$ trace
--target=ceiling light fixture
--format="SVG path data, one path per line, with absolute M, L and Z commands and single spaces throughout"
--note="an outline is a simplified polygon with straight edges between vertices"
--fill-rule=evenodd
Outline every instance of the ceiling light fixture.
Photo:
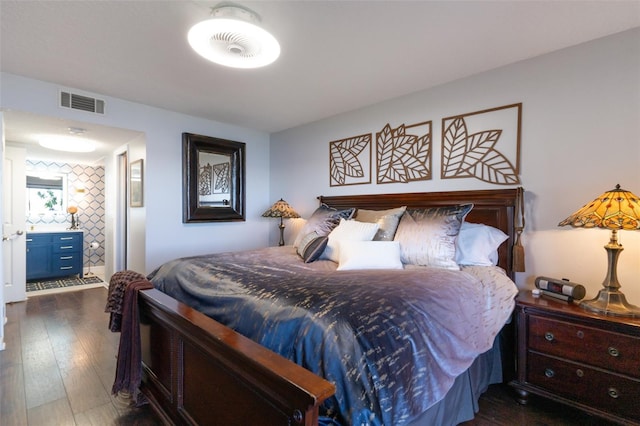
M 72 152 L 93 152 L 96 148 L 96 144 L 93 140 L 72 136 L 48 135 L 38 137 L 39 143 L 42 147 L 59 151 Z
M 258 25 L 262 19 L 256 13 L 245 7 L 231 3 L 221 3 L 211 9 L 212 18 L 201 22 L 193 26 L 188 33 L 188 41 L 191 46 L 198 54 L 211 61 L 225 66 L 237 68 L 256 68 L 268 65 L 275 61 L 280 55 L 280 46 L 275 37 Z
M 68 130 L 70 134 L 75 135 L 80 135 L 86 133 L 87 131 L 86 129 L 78 127 L 68 127 Z

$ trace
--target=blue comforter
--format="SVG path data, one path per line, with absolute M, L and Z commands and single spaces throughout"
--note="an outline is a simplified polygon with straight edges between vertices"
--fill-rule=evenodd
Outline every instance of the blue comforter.
M 148 276 L 156 288 L 334 383 L 337 393 L 323 404 L 321 415 L 326 421 L 357 425 L 401 425 L 410 421 L 442 398 L 458 376 L 470 366 L 476 356 L 489 349 L 500 326 L 486 327 L 486 287 L 476 278 L 467 272 L 428 268 L 406 268 L 402 270 L 336 271 L 335 263 L 321 260 L 307 265 L 296 255 L 293 247 L 276 247 L 242 252 L 216 254 L 179 259 L 166 263 Z

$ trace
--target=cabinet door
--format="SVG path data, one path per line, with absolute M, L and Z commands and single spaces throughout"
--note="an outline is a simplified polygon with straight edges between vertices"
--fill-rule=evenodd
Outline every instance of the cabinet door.
M 50 275 L 52 266 L 52 260 L 51 243 L 43 244 L 32 242 L 27 242 L 26 267 L 26 279 L 28 280 L 48 277 Z

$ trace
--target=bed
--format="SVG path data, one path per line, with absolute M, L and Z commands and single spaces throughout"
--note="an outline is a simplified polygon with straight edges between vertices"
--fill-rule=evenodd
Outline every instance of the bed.
M 224 253 L 180 259 L 165 264 L 148 276 L 155 288 L 140 292 L 143 375 L 141 390 L 161 418 L 168 424 L 399 424 L 457 424 L 471 418 L 478 409 L 477 400 L 489 384 L 500 382 L 513 368 L 508 320 L 516 292 L 515 287 L 484 288 L 484 281 L 496 280 L 497 268 L 463 267 L 463 272 L 441 268 L 405 267 L 401 270 L 338 270 L 352 259 L 344 260 L 347 244 L 343 242 L 339 263 L 321 259 L 306 263 L 293 246 L 267 248 L 241 253 Z M 488 225 L 504 232 L 506 241 L 497 248 L 495 261 L 507 277 L 514 278 L 511 267 L 516 189 L 319 197 L 320 206 L 341 211 L 371 211 L 404 208 L 408 211 L 447 209 L 472 203 L 474 208 L 461 214 L 465 222 Z M 426 268 L 434 284 L 420 288 Z M 498 293 L 497 298 L 485 302 L 484 293 Z M 402 285 L 386 286 L 401 275 Z M 414 307 L 423 319 L 414 322 Z M 391 348 L 389 353 L 379 354 L 381 347 Z M 298 237 L 296 246 L 308 245 Z M 468 299 L 484 301 L 469 305 Z M 373 324 L 373 318 L 381 317 L 381 322 Z M 353 244 L 359 251 L 365 246 Z M 484 290 L 476 289 L 482 281 Z

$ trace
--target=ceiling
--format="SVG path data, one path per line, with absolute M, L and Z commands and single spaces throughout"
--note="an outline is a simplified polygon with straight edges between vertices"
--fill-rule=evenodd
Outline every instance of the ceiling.
M 218 1 L 40 1 L 0 0 L 0 70 L 95 94 L 109 96 L 273 133 L 445 83 L 539 55 L 640 26 L 640 0 L 615 1 L 238 1 L 262 16 L 262 25 L 279 39 L 282 51 L 280 58 L 268 67 L 250 70 L 230 69 L 208 62 L 195 54 L 188 45 L 185 36 L 192 25 L 209 17 L 209 11 Z M 88 128 L 87 137 L 99 134 L 106 147 L 137 135 L 118 128 L 112 131 L 94 126 L 24 115 L 18 111 L 5 112 L 5 130 L 7 143 L 26 143 L 31 156 L 34 143 L 31 133 L 42 126 L 56 126 L 63 134 L 70 126 Z M 94 160 L 104 155 L 102 151 L 92 154 Z

